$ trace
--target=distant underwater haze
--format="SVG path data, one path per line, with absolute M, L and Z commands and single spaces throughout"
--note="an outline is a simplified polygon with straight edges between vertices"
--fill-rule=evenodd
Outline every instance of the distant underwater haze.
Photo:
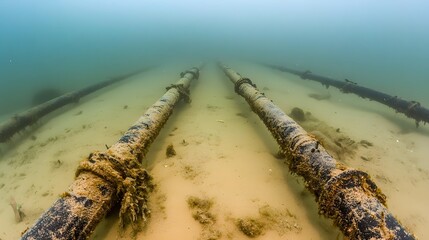
M 429 60 L 429 2 L 425 1 L 274 1 L 185 1 L 0 1 L 0 115 L 14 113 L 31 106 L 31 100 L 36 92 L 50 87 L 63 92 L 74 90 L 145 65 L 165 63 L 169 60 L 191 60 L 236 59 L 283 64 L 303 70 L 307 70 L 341 79 L 348 78 L 360 84 L 411 100 L 419 101 L 424 105 L 429 105 L 427 68 Z

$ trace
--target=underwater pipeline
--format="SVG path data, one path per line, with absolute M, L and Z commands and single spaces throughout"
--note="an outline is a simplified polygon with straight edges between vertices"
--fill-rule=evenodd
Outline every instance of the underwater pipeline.
M 24 233 L 21 239 L 58 239 L 81 240 L 88 239 L 101 219 L 118 203 L 120 203 L 120 223 L 122 227 L 129 223 L 135 228 L 139 222 L 145 224 L 150 213 L 147 205 L 148 195 L 153 190 L 152 178 L 142 166 L 141 162 L 146 155 L 150 145 L 158 135 L 161 129 L 171 115 L 176 104 L 182 99 L 189 101 L 189 87 L 192 80 L 199 78 L 199 68 L 193 68 L 181 73 L 181 78 L 178 82 L 167 87 L 167 92 L 144 113 L 127 131 L 119 140 L 104 152 L 93 152 L 85 159 L 81 161 L 76 172 L 76 178 L 69 188 L 36 222 L 33 226 Z
M 319 82 L 327 88 L 331 86 L 338 88 L 341 92 L 346 93 L 353 93 L 363 98 L 367 98 L 371 100 L 376 101 L 389 107 L 392 108 L 398 112 L 405 114 L 408 117 L 414 119 L 416 123 L 416 127 L 418 127 L 420 122 L 423 122 L 424 124 L 429 123 L 429 109 L 422 106 L 419 102 L 415 101 L 410 101 L 404 100 L 396 96 L 392 96 L 381 92 L 358 85 L 358 84 L 347 79 L 341 81 L 326 77 L 314 74 L 310 71 L 300 71 L 292 69 L 285 67 L 267 64 L 262 64 L 265 66 L 285 72 L 286 72 L 300 76 L 302 79 L 306 80 L 307 79 Z
M 242 96 L 264 123 L 278 143 L 281 151 L 287 158 L 286 162 L 291 172 L 304 178 L 306 187 L 313 193 L 319 206 L 319 212 L 323 215 L 334 220 L 334 222 L 348 239 L 393 239 L 410 240 L 416 238 L 402 226 L 399 222 L 388 210 L 386 206 L 386 198 L 367 173 L 362 171 L 350 168 L 340 163 L 329 154 L 318 140 L 311 136 L 299 125 L 287 115 L 260 91 L 256 87 L 249 78 L 245 78 L 226 66 L 219 64 L 227 76 L 234 84 L 236 93 Z
M 119 82 L 139 73 L 149 70 L 151 68 L 145 68 L 130 73 L 111 78 L 111 79 L 92 85 L 76 91 L 71 92 L 45 102 L 32 108 L 31 108 L 24 112 L 15 115 L 11 118 L 3 123 L 0 124 L 0 143 L 8 141 L 10 138 L 18 132 L 35 123 L 41 118 L 46 115 L 53 111 L 70 103 L 74 103 L 79 101 L 79 99 L 91 93 L 115 83 Z

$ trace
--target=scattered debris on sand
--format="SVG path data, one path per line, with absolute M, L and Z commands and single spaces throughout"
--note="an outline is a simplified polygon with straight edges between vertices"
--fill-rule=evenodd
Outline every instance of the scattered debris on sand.
M 182 168 L 182 174 L 185 179 L 192 180 L 196 178 L 199 174 L 194 168 L 193 166 L 185 164 Z
M 189 144 L 184 138 L 181 143 L 181 145 L 185 146 L 189 145 Z
M 328 93 L 325 94 L 311 93 L 307 95 L 309 96 L 309 97 L 320 101 L 323 100 L 329 100 L 331 97 L 332 96 Z
M 11 197 L 9 201 L 9 205 L 12 207 L 14 214 L 16 223 L 18 223 L 22 221 L 25 216 L 25 215 L 22 210 L 22 206 L 16 202 L 15 198 Z
M 374 146 L 372 145 L 374 144 L 366 140 L 362 140 L 358 143 L 360 143 L 360 145 L 366 148 Z
M 296 216 L 291 213 L 288 209 L 281 210 L 273 208 L 268 205 L 265 205 L 259 208 L 259 217 L 251 217 L 239 218 L 235 220 L 235 224 L 240 231 L 247 236 L 253 238 L 263 235 L 267 231 L 272 230 L 277 232 L 281 236 L 289 232 L 293 231 L 297 233 L 301 232 L 302 228 L 298 224 Z
M 188 206 L 192 212 L 192 216 L 196 221 L 200 223 L 203 229 L 199 239 L 204 240 L 214 240 L 218 239 L 222 237 L 222 233 L 216 229 L 216 216 L 210 211 L 213 204 L 213 200 L 200 198 L 194 196 L 190 196 L 187 200 Z
M 348 158 L 354 157 L 356 149 L 358 148 L 358 144 L 338 128 L 335 128 L 329 125 L 313 116 L 310 112 L 304 112 L 301 108 L 294 107 L 289 115 L 291 117 L 296 121 L 309 133 L 319 140 L 321 145 L 335 158 L 338 160 L 343 161 Z M 365 140 L 360 141 L 360 145 L 367 147 L 373 145 Z
M 240 231 L 242 232 L 247 236 L 253 238 L 259 236 L 263 234 L 265 230 L 266 225 L 257 219 L 247 218 L 243 218 L 245 219 L 237 219 L 236 224 Z

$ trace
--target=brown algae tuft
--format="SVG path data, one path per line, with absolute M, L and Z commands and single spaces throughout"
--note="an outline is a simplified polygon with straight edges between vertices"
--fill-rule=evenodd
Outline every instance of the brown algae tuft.
M 202 228 L 202 232 L 199 239 L 206 240 L 215 240 L 221 238 L 222 233 L 215 228 L 216 217 L 210 210 L 214 202 L 210 199 L 204 199 L 193 196 L 190 196 L 187 200 L 188 206 L 192 212 L 192 216 L 195 220 L 201 224 Z
M 247 236 L 253 238 L 259 236 L 263 234 L 265 229 L 265 224 L 259 220 L 257 219 L 247 218 L 243 218 L 245 219 L 237 219 L 236 224 L 236 225 L 239 229 L 242 232 Z
M 211 208 L 213 204 L 212 200 L 206 199 L 202 199 L 197 197 L 191 196 L 187 199 L 187 201 L 189 208 L 193 209 L 197 209 L 205 211 L 207 211 Z
M 168 158 L 172 157 L 176 155 L 176 152 L 172 144 L 170 144 L 167 146 L 166 153 L 167 158 Z
M 277 209 L 273 208 L 268 205 L 265 205 L 259 208 L 259 216 L 255 217 L 251 217 L 239 218 L 235 220 L 235 224 L 239 230 L 247 236 L 252 238 L 257 237 L 264 234 L 267 230 L 274 230 L 281 236 L 289 232 L 293 231 L 298 233 L 303 229 L 297 224 L 296 216 L 291 213 L 288 209 L 282 210 Z

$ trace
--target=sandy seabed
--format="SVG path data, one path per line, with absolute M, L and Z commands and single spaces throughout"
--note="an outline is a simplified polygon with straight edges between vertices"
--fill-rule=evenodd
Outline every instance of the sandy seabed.
M 114 209 L 98 226 L 91 239 L 107 240 L 114 239 L 246 239 L 252 234 L 258 239 L 343 239 L 341 233 L 330 221 L 318 215 L 318 209 L 313 197 L 305 188 L 301 178 L 290 174 L 283 160 L 276 159 L 278 147 L 266 128 L 241 97 L 234 93 L 232 83 L 213 66 L 208 66 L 201 73 L 200 79 L 191 85 L 191 104 L 180 103 L 152 146 L 143 164 L 151 173 L 157 186 L 150 199 L 152 215 L 146 226 L 134 236 L 131 230 L 119 231 L 118 209 Z M 146 72 L 84 98 L 79 103 L 55 112 L 7 143 L 0 146 L 0 240 L 18 239 L 23 231 L 32 225 L 37 219 L 71 184 L 78 162 L 92 152 L 103 149 L 117 141 L 120 137 L 165 91 L 165 87 L 177 81 L 179 73 L 190 66 L 171 65 Z M 318 83 L 301 80 L 295 76 L 253 65 L 237 63 L 231 67 L 244 76 L 252 79 L 264 93 L 288 114 L 293 107 L 299 107 L 329 128 L 336 129 L 357 143 L 350 153 L 341 156 L 341 161 L 350 166 L 368 172 L 387 196 L 389 210 L 409 229 L 421 239 L 429 238 L 426 227 L 429 223 L 429 164 L 428 159 L 429 127 L 424 125 L 417 129 L 413 121 L 380 104 L 366 100 L 350 94 L 343 94 L 335 89 L 326 89 Z M 25 216 L 21 222 L 17 223 L 10 204 L 12 198 L 20 205 Z M 177 154 L 169 159 L 166 155 L 166 147 L 172 143 Z M 203 207 L 194 201 L 206 203 Z M 358 144 L 363 140 L 371 144 Z

